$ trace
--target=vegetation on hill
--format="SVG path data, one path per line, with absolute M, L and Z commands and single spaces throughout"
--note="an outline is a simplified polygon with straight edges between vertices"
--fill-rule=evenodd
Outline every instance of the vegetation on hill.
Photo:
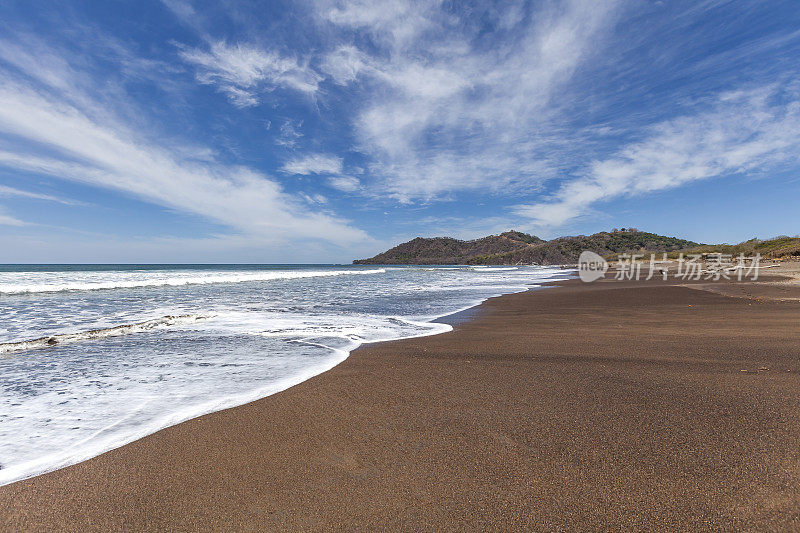
M 796 259 L 800 258 L 800 237 L 779 236 L 775 238 L 766 240 L 753 239 L 737 244 L 732 245 L 728 244 L 706 245 L 702 245 L 683 251 L 686 253 L 696 254 L 711 253 L 716 253 L 729 254 L 733 256 L 737 256 L 742 253 L 746 256 L 752 256 L 758 253 L 763 257 L 771 259 L 792 258 Z
M 372 258 L 354 261 L 357 264 L 466 264 L 476 257 L 491 257 L 526 248 L 532 245 L 543 241 L 536 237 L 519 232 L 507 232 L 500 235 L 490 236 L 475 240 L 465 241 L 447 237 L 425 238 L 418 237 L 412 240 L 397 246 Z
M 669 252 L 698 246 L 698 243 L 674 237 L 668 237 L 632 229 L 623 229 L 586 236 L 563 237 L 549 241 L 518 231 L 511 231 L 474 240 L 466 241 L 446 237 L 428 238 L 416 238 L 368 259 L 355 260 L 354 264 L 479 264 L 486 265 L 509 264 L 562 264 L 575 263 L 583 250 L 590 250 L 602 255 L 630 252 Z

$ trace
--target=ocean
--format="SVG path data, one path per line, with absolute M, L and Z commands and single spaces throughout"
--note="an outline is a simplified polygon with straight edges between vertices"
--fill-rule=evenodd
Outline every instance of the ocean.
M 280 265 L 0 265 L 0 485 L 80 462 L 171 425 L 218 410 L 239 405 L 276 393 L 335 366 L 360 344 L 449 332 L 451 326 L 437 319 L 471 307 L 492 296 L 526 290 L 570 274 L 557 268 L 529 267 Z

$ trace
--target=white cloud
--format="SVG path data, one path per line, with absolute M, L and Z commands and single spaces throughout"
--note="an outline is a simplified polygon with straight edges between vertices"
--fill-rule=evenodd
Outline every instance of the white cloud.
M 13 226 L 24 226 L 29 224 L 12 216 L 6 214 L 0 209 L 0 225 Z
M 249 107 L 258 105 L 260 101 L 252 92 L 233 86 L 224 86 L 222 89 L 227 95 L 231 102 L 238 107 Z
M 162 3 L 178 17 L 182 20 L 188 20 L 196 15 L 196 11 L 190 3 L 184 0 L 162 0 Z
M 317 193 L 312 194 L 302 194 L 302 196 L 307 203 L 312 204 L 326 204 L 328 201 L 326 197 Z
M 369 171 L 379 178 L 382 191 L 402 201 L 431 200 L 464 190 L 533 192 L 543 181 L 554 176 L 571 139 L 564 138 L 560 121 L 565 119 L 563 90 L 579 67 L 603 46 L 603 36 L 608 32 L 618 10 L 618 1 L 573 0 L 556 5 L 545 4 L 530 17 L 530 26 L 499 38 L 493 46 L 478 47 L 469 26 L 437 2 L 394 2 L 375 4 L 356 1 L 321 5 L 322 17 L 334 25 L 371 34 L 378 49 L 358 48 L 350 44 L 334 48 L 323 60 L 321 68 L 339 85 L 367 81 L 378 86 L 364 100 L 353 121 L 359 149 L 370 158 Z M 512 18 L 499 17 L 499 27 L 518 26 L 524 17 L 518 8 Z
M 226 93 L 234 104 L 240 107 L 247 107 L 255 105 L 259 102 L 258 95 L 261 90 L 271 90 L 277 87 L 287 88 L 310 95 L 317 91 L 322 77 L 306 64 L 300 62 L 295 58 L 281 56 L 277 52 L 263 49 L 247 44 L 230 45 L 220 40 L 211 44 L 208 52 L 197 49 L 184 49 L 179 52 L 182 59 L 196 67 L 196 77 L 201 83 L 215 85 L 222 91 Z
M 281 170 L 286 173 L 298 175 L 309 175 L 314 174 L 331 175 L 327 180 L 328 185 L 333 188 L 348 193 L 360 190 L 362 186 L 359 179 L 351 176 L 343 175 L 343 158 L 327 154 L 311 154 L 304 157 L 291 160 L 284 164 Z
M 297 122 L 296 124 L 290 120 L 286 120 L 280 127 L 280 135 L 275 141 L 276 145 L 285 146 L 291 148 L 295 147 L 299 138 L 303 137 L 303 133 L 299 131 L 302 126 L 302 121 Z
M 324 1 L 318 2 L 318 10 L 321 17 L 337 25 L 355 29 L 362 29 L 371 32 L 375 38 L 386 41 L 394 47 L 402 47 L 419 37 L 421 33 L 433 26 L 433 13 L 443 3 L 439 0 L 415 0 L 411 1 L 389 0 L 366 0 Z
M 361 73 L 366 69 L 373 69 L 369 64 L 369 57 L 353 45 L 342 45 L 325 55 L 322 61 L 321 70 L 330 76 L 337 84 L 344 85 L 356 80 Z
M 727 93 L 720 96 L 710 110 L 666 121 L 654 126 L 644 140 L 626 146 L 613 157 L 592 163 L 583 177 L 567 182 L 547 201 L 517 207 L 514 213 L 529 218 L 535 224 L 543 226 L 557 226 L 585 213 L 596 202 L 674 188 L 695 181 L 742 173 L 763 172 L 789 160 L 797 161 L 800 144 L 800 101 L 796 97 L 787 101 L 771 87 Z
M 77 205 L 78 202 L 49 195 L 27 191 L 7 186 L 0 185 L 0 197 L 5 196 L 12 196 L 29 198 L 60 203 L 66 205 Z
M 46 85 L 68 92 L 75 89 L 76 81 L 73 71 L 66 61 L 40 42 L 37 38 L 28 35 L 24 36 L 16 35 L 14 41 L 4 39 L 0 41 L 0 60 L 4 61 L 23 71 L 29 76 Z
M 344 192 L 355 192 L 361 188 L 361 182 L 357 178 L 349 176 L 336 176 L 328 179 L 329 186 Z
M 327 180 L 329 186 L 340 191 L 349 193 L 357 191 L 361 189 L 362 185 L 359 179 L 353 176 L 343 175 L 343 158 L 327 154 L 311 154 L 304 157 L 291 160 L 284 164 L 281 170 L 286 173 L 298 175 L 309 175 L 314 174 L 331 175 Z
M 109 116 L 105 109 L 88 114 L 71 105 L 53 100 L 25 86 L 6 80 L 0 83 L 0 132 L 31 142 L 29 150 L 0 151 L 0 165 L 44 174 L 126 192 L 154 203 L 212 219 L 243 233 L 277 241 L 291 238 L 320 239 L 338 243 L 345 243 L 368 238 L 364 232 L 333 216 L 309 211 L 300 200 L 284 192 L 278 183 L 263 174 L 245 167 L 181 158 L 179 150 L 174 151 L 156 139 L 150 140 L 120 123 L 95 120 L 91 116 Z
M 298 175 L 321 174 L 341 174 L 343 169 L 343 161 L 341 157 L 323 154 L 312 154 L 304 157 L 291 160 L 285 163 L 281 169 L 284 172 Z

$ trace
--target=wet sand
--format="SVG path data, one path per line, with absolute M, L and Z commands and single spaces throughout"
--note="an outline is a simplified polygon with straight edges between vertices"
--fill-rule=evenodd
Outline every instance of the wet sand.
M 606 282 L 588 285 L 570 281 L 559 287 L 500 297 L 483 303 L 477 317 L 444 335 L 371 345 L 358 350 L 336 368 L 275 396 L 179 424 L 86 462 L 0 488 L 0 528 L 7 530 L 346 530 L 435 528 L 453 530 L 800 530 L 800 302 L 770 300 L 754 286 L 741 295 L 741 287 L 725 289 L 736 297 L 662 283 Z

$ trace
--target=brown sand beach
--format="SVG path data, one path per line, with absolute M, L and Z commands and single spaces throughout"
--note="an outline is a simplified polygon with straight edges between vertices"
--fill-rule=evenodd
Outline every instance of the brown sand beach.
M 457 325 L 449 334 L 364 346 L 336 368 L 272 397 L 179 424 L 80 464 L 0 488 L 0 528 L 11 531 L 86 530 L 420 530 L 753 530 L 800 530 L 800 287 L 785 283 L 733 284 L 713 291 L 661 282 L 599 282 L 587 285 L 572 280 L 554 288 L 504 296 L 484 302 L 474 319 Z

